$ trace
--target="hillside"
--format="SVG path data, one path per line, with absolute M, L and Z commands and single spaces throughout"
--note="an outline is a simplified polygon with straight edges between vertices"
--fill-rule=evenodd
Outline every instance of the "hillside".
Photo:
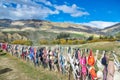
M 68 23 L 53 22 L 52 22 L 41 20 L 33 20 L 35 19 L 27 20 L 15 20 L 5 19 L 1 19 L 0 22 L 1 31 L 25 31 L 29 30 L 33 31 L 40 30 L 38 31 L 44 30 L 48 32 L 53 32 L 58 33 L 63 32 L 67 32 L 72 33 L 70 32 L 79 33 L 85 33 L 96 34 L 99 30 L 100 29 L 90 27 L 88 26 L 76 24 Z
M 10 41 L 18 39 L 22 39 L 27 40 L 29 39 L 35 42 L 41 39 L 45 39 L 50 40 L 55 39 L 58 34 L 63 32 L 65 33 L 69 33 L 71 36 L 68 38 L 79 38 L 79 39 L 87 37 L 92 35 L 97 36 L 102 35 L 100 34 L 104 35 L 106 34 L 109 35 L 113 35 L 119 32 L 120 32 L 120 23 L 117 24 L 109 27 L 103 28 L 105 29 L 100 29 L 93 27 L 92 27 L 85 25 L 76 24 L 70 23 L 54 22 L 47 21 L 43 20 L 37 20 L 33 19 L 25 20 L 16 20 L 4 19 L 0 19 L 0 41 L 4 40 L 5 42 L 6 40 Z
M 18 39 L 22 39 L 26 40 L 29 39 L 35 42 L 36 42 L 41 39 L 46 39 L 48 40 L 55 39 L 58 34 L 63 32 L 65 33 L 69 33 L 71 36 L 68 38 L 82 38 L 87 37 L 91 35 L 93 35 L 98 36 L 99 32 L 99 29 L 98 28 L 94 28 L 89 26 L 82 25 L 70 23 L 63 23 L 57 22 L 53 22 L 42 20 L 28 19 L 30 20 L 16 20 L 4 19 L 0 19 L 0 31 L 1 35 L 0 36 L 3 36 L 0 39 L 0 41 L 7 41 L 5 40 L 10 41 Z
M 112 35 L 116 34 L 120 32 L 120 23 L 117 23 L 117 24 L 107 27 L 102 30 L 100 30 L 108 35 Z

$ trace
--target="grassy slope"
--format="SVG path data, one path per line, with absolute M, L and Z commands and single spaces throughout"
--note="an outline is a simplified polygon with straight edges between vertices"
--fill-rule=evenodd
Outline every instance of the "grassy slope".
M 14 67 L 21 72 L 23 72 L 25 75 L 26 76 L 30 77 L 32 80 L 68 80 L 67 77 L 64 77 L 68 75 L 63 75 L 59 73 L 47 70 L 48 69 L 44 70 L 42 67 L 36 68 L 32 65 L 29 63 L 25 63 L 27 62 L 18 59 L 8 54 L 7 55 L 1 56 L 0 57 L 1 59 L 0 60 L 2 60 L 2 58 L 8 58 L 10 60 L 8 66 L 10 64 L 17 63 L 13 65 L 15 66 Z M 0 75 L 0 80 L 5 80 L 6 78 L 5 77 L 7 76 L 3 75 L 1 77 Z M 0 71 L 4 66 L 2 68 L 0 65 Z M 22 80 L 20 79 L 14 79 L 17 80 Z M 24 79 L 27 80 L 29 79 Z
M 89 43 L 81 45 L 80 48 L 85 48 L 92 49 L 95 54 L 96 49 L 97 50 L 100 50 L 100 53 L 99 56 L 102 52 L 104 50 L 105 50 L 109 52 L 109 51 L 113 51 L 113 49 L 116 53 L 119 60 L 120 62 L 120 42 L 96 42 L 94 43 Z M 101 56 L 97 57 L 99 58 Z
M 120 48 L 120 42 L 109 42 L 105 41 L 107 42 L 100 42 L 90 43 L 84 44 L 80 47 L 85 48 L 89 48 L 94 50 L 98 50 L 96 49 L 101 50 L 105 50 L 110 51 L 111 50 L 115 50 L 119 48 Z
M 29 38 L 33 38 L 32 35 L 35 36 L 37 36 L 39 38 L 43 37 L 42 38 L 44 37 L 50 39 L 56 38 L 59 33 L 50 32 L 44 31 L 22 31 L 18 32 L 12 31 L 10 32 L 2 32 L 5 34 L 9 33 L 12 34 L 17 33 L 23 36 L 25 36 Z M 74 33 L 69 33 L 70 35 L 70 37 L 78 38 L 82 37 L 82 38 L 86 35 Z

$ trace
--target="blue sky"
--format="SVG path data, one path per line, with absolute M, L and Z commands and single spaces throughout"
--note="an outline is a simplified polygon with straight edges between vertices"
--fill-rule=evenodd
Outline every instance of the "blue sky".
M 15 20 L 24 19 L 41 19 L 56 22 L 69 22 L 79 24 L 83 24 L 95 27 L 102 28 L 115 24 L 119 22 L 120 22 L 120 5 L 119 7 L 120 0 L 0 0 L 0 19 L 2 19 L 7 18 Z

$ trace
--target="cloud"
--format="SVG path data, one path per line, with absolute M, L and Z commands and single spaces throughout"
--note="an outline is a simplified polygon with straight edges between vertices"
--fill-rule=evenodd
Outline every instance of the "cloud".
M 58 10 L 62 11 L 63 13 L 67 13 L 71 15 L 73 17 L 80 17 L 85 15 L 89 15 L 89 13 L 83 10 L 85 9 L 81 8 L 80 9 L 77 5 L 76 7 L 76 4 L 71 5 L 73 6 L 62 5 L 58 6 L 59 5 L 55 5 L 55 8 Z
M 43 8 L 41 7 L 37 8 L 35 7 L 31 7 L 23 6 L 22 8 L 16 9 L 17 10 L 10 12 L 18 18 L 25 18 L 23 17 L 28 18 L 32 18 L 30 19 L 38 17 L 36 18 L 42 18 L 42 19 L 47 17 L 49 15 L 56 14 L 60 13 L 57 11 L 53 11 L 48 8 L 44 7 Z
M 36 0 L 34 1 L 40 2 L 46 4 L 44 5 L 52 6 L 52 3 L 50 1 L 44 0 Z
M 61 10 L 63 13 L 66 13 L 73 17 L 80 17 L 85 15 L 89 15 L 89 13 L 84 10 L 85 9 L 79 7 L 75 4 L 74 4 L 71 6 L 66 5 L 68 4 L 64 5 L 60 5 L 52 4 L 50 1 L 46 0 L 2 0 L 0 3 L 0 19 L 3 18 L 7 18 L 16 20 L 17 19 L 33 19 L 31 18 L 36 19 L 44 19 L 48 17 L 50 16 L 48 15 L 55 15 L 60 14 Z
M 20 0 L 22 1 L 18 0 L 6 0 L 6 3 L 4 0 L 0 5 L 0 16 L 1 14 L 0 18 L 4 18 L 17 19 L 34 19 L 32 18 L 37 19 L 43 19 L 49 16 L 49 15 L 58 14 L 59 14 L 59 11 L 57 10 L 51 10 L 51 9 L 47 7 L 42 5 L 43 4 L 38 4 L 31 2 L 33 1 L 27 0 Z M 12 4 L 13 3 L 17 6 L 15 7 L 16 6 L 11 6 Z M 51 5 L 48 1 L 47 5 Z
M 92 22 L 85 23 L 81 23 L 79 24 L 87 25 L 93 27 L 95 27 L 103 29 L 103 28 L 111 26 L 119 22 L 111 22 L 99 21 L 90 21 Z

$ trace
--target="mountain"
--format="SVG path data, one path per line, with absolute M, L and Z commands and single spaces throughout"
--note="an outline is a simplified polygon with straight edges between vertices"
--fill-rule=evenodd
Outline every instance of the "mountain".
M 18 39 L 22 39 L 26 40 L 29 39 L 33 41 L 36 41 L 42 39 L 47 39 L 47 40 L 56 38 L 58 34 L 63 32 L 65 33 L 69 33 L 71 35 L 70 38 L 83 38 L 87 37 L 91 35 L 98 36 L 102 34 L 102 35 L 106 34 L 109 35 L 113 35 L 117 33 L 118 32 L 120 32 L 120 23 L 116 24 L 112 26 L 107 27 L 103 29 L 99 29 L 94 27 L 92 27 L 85 25 L 75 24 L 71 23 L 57 22 L 52 22 L 44 20 L 28 19 L 30 20 L 16 20 L 4 19 L 0 19 L 0 38 L 1 36 L 0 40 L 7 40 L 7 39 L 11 41 L 14 40 Z
M 99 32 L 100 34 L 100 29 L 91 27 L 89 26 L 77 24 L 69 23 L 53 22 L 48 21 L 44 20 L 37 20 L 33 19 L 25 20 L 16 20 L 4 19 L 0 19 L 0 42 L 8 41 L 9 42 L 16 40 L 22 40 L 20 39 L 26 40 L 30 40 L 34 43 L 37 44 L 38 41 L 42 39 L 51 40 L 55 39 L 60 33 L 68 33 L 70 34 L 69 38 L 72 39 L 76 39 L 74 38 L 80 39 L 84 39 L 84 38 L 89 36 L 91 35 L 98 36 Z
M 117 24 L 107 27 L 101 30 L 101 32 L 102 32 L 108 35 L 114 35 L 120 32 L 120 23 L 117 23 Z
M 51 40 L 56 38 L 58 34 L 63 32 L 65 33 L 69 33 L 70 35 L 69 39 L 70 38 L 79 38 L 79 39 L 87 37 L 91 35 L 98 36 L 98 35 L 100 32 L 101 34 L 100 29 L 84 25 L 69 23 L 56 22 L 52 22 L 44 20 L 28 19 L 30 20 L 16 20 L 4 19 L 0 19 L 0 31 L 2 35 L 2 38 L 0 40 L 8 40 L 10 41 L 18 39 L 29 39 L 35 42 L 36 42 L 41 39 Z
M 34 31 L 39 30 L 39 31 L 43 30 L 45 31 L 58 33 L 62 32 L 75 33 L 79 33 L 77 34 L 81 33 L 85 33 L 94 34 L 99 33 L 99 29 L 88 26 L 76 24 L 68 23 L 53 22 L 42 20 L 37 20 L 33 19 L 27 20 L 15 20 L 5 19 L 1 19 L 0 22 L 1 31 L 25 31 L 29 30 Z

